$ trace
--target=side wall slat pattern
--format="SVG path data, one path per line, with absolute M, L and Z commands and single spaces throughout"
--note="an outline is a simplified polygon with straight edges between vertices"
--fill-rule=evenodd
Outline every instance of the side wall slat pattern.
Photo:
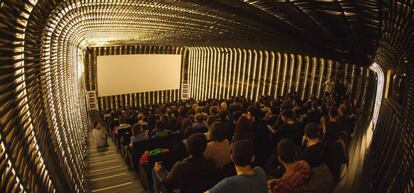
M 257 101 L 259 97 L 265 95 L 277 97 L 282 96 L 293 91 L 297 92 L 302 99 L 306 99 L 311 96 L 321 96 L 323 93 L 323 83 L 332 75 L 343 78 L 350 88 L 350 93 L 357 101 L 361 102 L 364 95 L 364 89 L 367 79 L 368 69 L 349 64 L 344 64 L 327 59 L 295 54 L 281 53 L 276 51 L 262 50 L 229 48 L 207 47 L 189 47 L 188 78 L 190 86 L 190 96 L 195 99 L 200 100 L 204 100 L 212 98 L 228 98 L 232 96 L 242 96 L 252 100 Z

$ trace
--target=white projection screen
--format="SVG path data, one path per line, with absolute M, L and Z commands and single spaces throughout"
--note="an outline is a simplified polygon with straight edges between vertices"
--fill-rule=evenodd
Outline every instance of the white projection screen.
M 146 54 L 139 55 L 121 55 L 97 56 L 97 80 L 98 96 L 100 97 L 143 92 L 179 89 L 180 85 L 181 59 L 181 55 Z

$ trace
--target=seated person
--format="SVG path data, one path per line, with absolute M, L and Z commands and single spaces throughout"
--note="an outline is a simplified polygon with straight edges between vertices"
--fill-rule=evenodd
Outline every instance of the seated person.
M 322 113 L 320 109 L 319 108 L 321 102 L 319 100 L 315 100 L 311 102 L 311 107 L 309 111 L 308 111 L 306 115 L 303 119 L 303 122 L 306 124 L 313 122 L 314 123 L 319 123 L 322 116 Z
M 152 130 L 150 136 L 153 137 L 162 137 L 166 136 L 170 134 L 170 131 L 166 129 L 167 123 L 165 121 L 161 120 L 157 120 L 156 123 L 156 128 Z
M 236 176 L 228 177 L 222 180 L 206 193 L 267 193 L 266 175 L 262 168 L 258 167 L 252 168 L 251 165 L 254 161 L 255 157 L 253 144 L 247 140 L 239 140 L 233 144 L 231 154 L 231 158 L 235 166 L 237 174 Z
M 206 122 L 206 126 L 208 130 L 208 131 L 204 133 L 206 135 L 207 141 L 211 141 L 212 140 L 211 137 L 212 124 L 216 121 L 217 121 L 216 118 L 210 117 L 209 117 Z
M 121 129 L 124 129 L 132 127 L 131 126 L 131 125 L 126 123 L 126 120 L 124 118 L 120 118 L 119 121 L 120 124 L 114 128 L 114 133 L 117 134 L 119 133 L 117 132 Z
M 314 123 L 309 123 L 308 125 L 307 123 L 305 130 L 305 134 L 303 137 L 303 142 L 306 147 L 307 147 L 302 153 L 300 156 L 300 160 L 304 160 L 308 162 L 311 166 L 312 167 L 316 167 L 326 163 L 325 158 L 325 151 L 323 143 L 321 143 L 321 138 L 322 134 L 321 129 L 318 124 Z
M 231 162 L 230 155 L 230 144 L 228 140 L 226 138 L 226 130 L 225 126 L 222 122 L 216 121 L 211 125 L 211 139 L 212 141 L 207 144 L 207 147 L 205 153 L 204 151 L 204 156 L 207 158 L 213 159 L 215 162 L 217 168 L 221 168 L 227 164 Z
M 207 132 L 207 127 L 205 121 L 204 122 L 202 114 L 198 113 L 194 116 L 194 122 L 192 126 L 185 129 L 184 134 L 184 136 L 189 136 L 195 133 L 203 133 Z
M 274 134 L 273 137 L 273 141 L 278 141 L 282 139 L 287 138 L 291 139 L 296 145 L 300 145 L 302 134 L 303 136 L 303 126 L 301 122 L 296 121 L 296 116 L 294 112 L 290 109 L 284 109 L 280 114 L 281 119 L 283 123 L 280 126 Z
M 280 141 L 277 146 L 277 157 L 278 161 L 282 164 L 286 171 L 283 176 L 279 179 L 273 179 L 268 181 L 269 192 L 274 193 L 287 193 L 294 192 L 297 187 L 306 183 L 309 179 L 311 174 L 311 170 L 309 165 L 306 161 L 302 160 L 298 161 L 296 159 L 297 156 L 295 144 L 289 139 L 287 138 Z
M 321 142 L 320 138 L 321 134 L 321 129 L 318 124 L 310 123 L 306 126 L 305 131 L 304 140 L 307 147 L 302 153 L 299 160 L 305 160 L 310 164 L 312 173 L 311 178 L 308 183 L 303 186 L 300 191 L 296 191 L 298 192 L 328 193 L 331 192 L 333 187 L 333 177 L 331 172 L 326 163 L 326 151 L 324 146 Z
M 154 184 L 154 189 L 155 193 L 159 193 L 161 188 L 161 183 L 168 189 L 179 189 L 181 193 L 200 193 L 205 191 L 215 183 L 217 174 L 213 160 L 204 158 L 203 154 L 205 150 L 207 145 L 207 141 L 205 135 L 201 133 L 191 135 L 188 139 L 187 150 L 190 156 L 181 161 L 176 162 L 170 171 L 168 171 L 162 167 L 160 163 L 156 162 L 154 168 L 153 172 Z
M 138 117 L 138 121 L 137 124 L 141 126 L 145 125 L 149 125 L 148 124 L 145 120 L 145 116 L 142 112 L 140 113 L 139 113 L 137 117 Z
M 135 142 L 142 141 L 148 139 L 148 136 L 142 131 L 145 126 L 145 125 L 142 126 L 138 124 L 135 124 L 132 129 L 131 132 L 130 144 L 133 144 Z

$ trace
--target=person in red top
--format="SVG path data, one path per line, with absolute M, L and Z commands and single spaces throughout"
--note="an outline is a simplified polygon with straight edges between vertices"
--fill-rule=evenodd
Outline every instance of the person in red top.
M 299 187 L 308 181 L 310 177 L 311 171 L 310 165 L 306 161 L 302 160 L 298 161 L 296 159 L 297 155 L 296 154 L 295 145 L 292 140 L 288 139 L 283 139 L 278 143 L 277 148 L 277 153 L 279 162 L 283 165 L 286 170 L 285 174 L 279 179 L 273 179 L 268 181 L 268 185 L 269 193 L 290 193 L 294 192 L 295 188 Z

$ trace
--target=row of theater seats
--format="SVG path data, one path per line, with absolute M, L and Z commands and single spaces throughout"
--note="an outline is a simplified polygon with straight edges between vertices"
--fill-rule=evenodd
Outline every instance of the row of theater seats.
M 106 126 L 115 144 L 120 151 L 125 161 L 131 170 L 137 171 L 142 184 L 146 190 L 153 190 L 152 168 L 154 167 L 155 162 L 162 162 L 164 167 L 169 171 L 176 161 L 180 160 L 186 156 L 185 148 L 181 142 L 182 133 L 178 131 L 177 132 L 173 132 L 166 136 L 156 137 L 156 135 L 145 140 L 138 141 L 131 143 L 130 139 L 132 134 L 132 127 L 128 125 L 124 127 L 118 127 L 114 133 L 114 128 L 117 127 L 119 120 L 112 117 L 108 116 L 105 118 Z M 169 151 L 153 156 L 148 157 L 145 163 L 139 160 L 145 151 L 155 150 L 159 148 L 164 149 L 168 149 Z M 229 165 L 226 170 L 230 170 L 229 175 L 234 175 L 235 171 L 233 165 Z M 168 192 L 164 187 L 164 192 Z

